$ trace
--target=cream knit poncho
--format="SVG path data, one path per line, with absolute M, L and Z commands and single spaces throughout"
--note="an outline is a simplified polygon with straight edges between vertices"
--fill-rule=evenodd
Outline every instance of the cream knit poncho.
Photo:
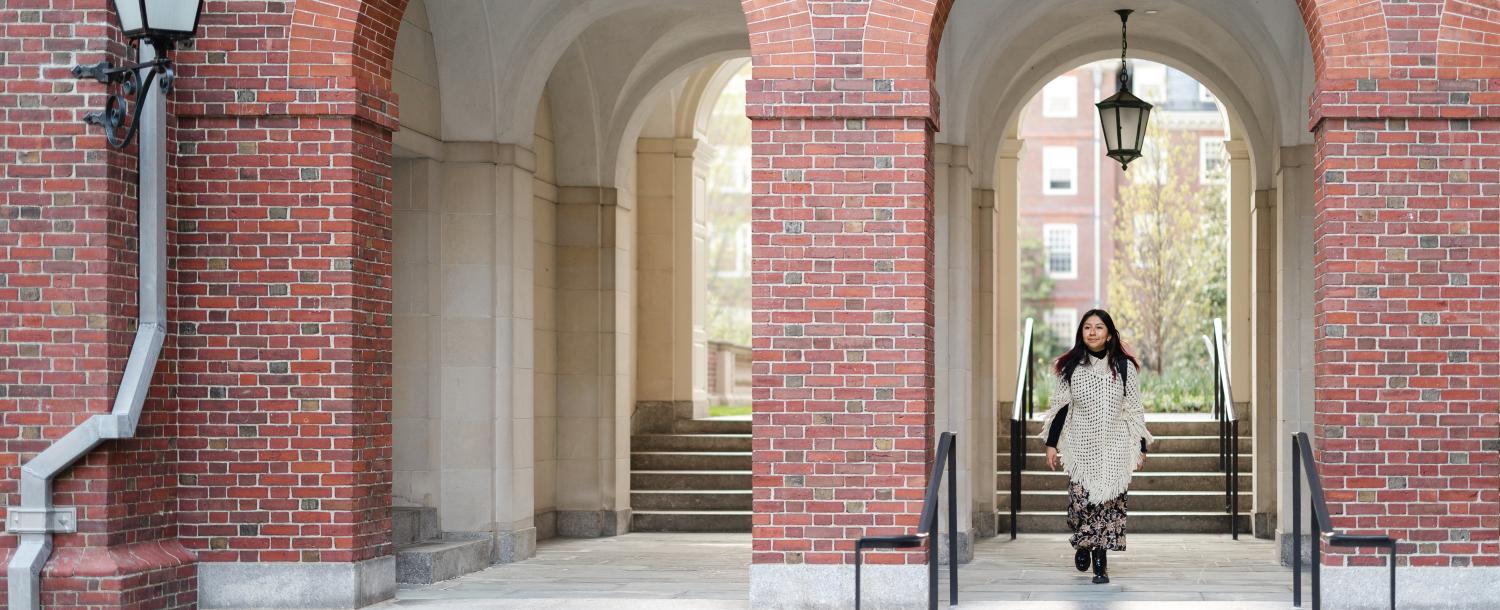
M 1129 364 L 1130 372 L 1124 386 L 1118 375 L 1112 375 L 1106 358 L 1097 358 L 1090 355 L 1075 369 L 1071 384 L 1058 376 L 1043 420 L 1041 437 L 1045 442 L 1053 420 L 1063 406 L 1069 406 L 1057 447 L 1062 464 L 1071 479 L 1088 491 L 1088 503 L 1098 504 L 1114 499 L 1127 490 L 1132 473 L 1141 455 L 1140 438 L 1150 444 L 1154 439 L 1147 430 L 1140 396 L 1138 367 Z

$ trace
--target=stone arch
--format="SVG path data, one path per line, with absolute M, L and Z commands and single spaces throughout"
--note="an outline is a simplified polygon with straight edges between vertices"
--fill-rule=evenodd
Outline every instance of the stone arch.
M 1315 76 L 1319 82 L 1350 79 L 1369 79 L 1389 77 L 1391 68 L 1390 45 L 1382 0 L 1357 0 L 1353 2 L 1332 2 L 1328 0 L 1297 0 L 1308 34 L 1315 66 Z
M 1437 42 L 1438 78 L 1445 79 L 1495 78 L 1500 75 L 1500 0 L 1447 0 L 1443 8 Z
M 1236 80 L 1214 62 L 1194 52 L 1190 48 L 1172 43 L 1145 40 L 1132 47 L 1132 56 L 1165 64 L 1182 71 L 1208 86 L 1223 103 L 1232 137 L 1245 139 L 1251 146 L 1253 183 L 1264 189 L 1274 172 L 1268 171 L 1278 135 L 1275 124 L 1267 125 L 1265 118 L 1275 122 L 1276 116 L 1262 117 L 1254 112 L 1258 98 L 1237 85 Z M 969 136 L 977 168 L 991 168 L 996 154 L 1007 135 L 1013 134 L 1025 104 L 1052 78 L 1080 64 L 1096 60 L 1117 57 L 1117 41 L 1109 38 L 1080 41 L 1063 48 L 1032 68 L 1042 75 L 1023 87 L 1008 86 L 991 111 L 972 117 L 969 123 L 975 130 Z M 982 178 L 979 184 L 988 184 L 988 178 Z

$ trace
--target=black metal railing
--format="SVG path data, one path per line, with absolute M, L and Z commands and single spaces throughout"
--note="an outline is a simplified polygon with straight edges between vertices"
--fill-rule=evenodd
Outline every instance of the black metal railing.
M 1228 358 L 1222 319 L 1215 318 L 1212 354 L 1214 365 L 1214 416 L 1219 426 L 1220 469 L 1224 472 L 1226 512 L 1230 513 L 1230 531 L 1233 539 L 1238 541 L 1239 527 L 1239 472 L 1240 450 L 1239 422 L 1234 408 L 1228 371 Z
M 938 525 L 939 491 L 945 468 L 950 473 L 948 480 L 947 508 L 949 527 L 949 582 L 950 606 L 958 606 L 958 569 L 956 435 L 952 432 L 943 432 L 940 437 L 924 498 L 923 508 L 919 520 L 918 531 L 914 534 L 887 536 L 870 536 L 859 538 L 855 544 L 855 610 L 859 610 L 861 602 L 861 583 L 862 551 L 867 548 L 914 548 L 928 543 L 929 590 L 929 610 L 936 610 L 938 606 L 939 564 Z
M 1021 509 L 1022 487 L 1022 474 L 1026 459 L 1026 420 L 1034 416 L 1033 391 L 1033 376 L 1034 370 L 1033 345 L 1034 319 L 1025 318 L 1022 330 L 1016 381 L 1016 389 L 1010 423 L 1010 538 L 1016 539 L 1018 524 L 1018 513 Z
M 1308 436 L 1304 431 L 1292 435 L 1292 460 L 1294 475 L 1293 498 L 1293 579 L 1294 607 L 1301 607 L 1301 588 L 1302 508 L 1301 491 L 1304 479 L 1309 491 L 1309 501 L 1314 517 L 1312 524 L 1317 534 L 1311 538 L 1311 581 L 1313 610 L 1320 610 L 1321 595 L 1320 584 L 1321 547 L 1324 540 L 1331 546 L 1350 547 L 1381 547 L 1389 549 L 1390 580 L 1389 589 L 1391 609 L 1395 610 L 1396 590 L 1396 557 L 1398 540 L 1382 535 L 1352 535 L 1339 533 L 1333 529 L 1320 478 L 1314 461 Z

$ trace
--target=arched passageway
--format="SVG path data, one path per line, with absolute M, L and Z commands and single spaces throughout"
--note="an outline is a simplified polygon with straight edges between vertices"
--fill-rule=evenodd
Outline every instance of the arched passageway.
M 715 152 L 705 137 L 709 112 L 725 84 L 744 62 L 744 25 L 736 11 L 687 3 L 653 2 L 498 15 L 476 6 L 437 5 L 416 0 L 407 9 L 397 47 L 394 83 L 409 109 L 394 137 L 394 424 L 393 539 L 401 583 L 428 583 L 533 555 L 539 539 L 616 536 L 630 531 L 749 531 L 749 419 L 709 421 L 705 292 L 707 164 Z M 490 57 L 467 52 L 487 30 L 495 50 Z M 511 50 L 502 35 L 537 46 Z
M 611 0 L 333 3 L 301 1 L 208 6 L 196 44 L 179 50 L 170 134 L 169 335 L 136 440 L 111 441 L 57 480 L 56 506 L 77 506 L 78 533 L 56 535 L 56 558 L 42 578 L 46 604 L 65 605 L 86 590 L 104 607 L 358 606 L 392 596 L 397 575 L 392 507 L 426 507 L 459 547 L 480 538 L 483 560 L 526 558 L 546 535 L 609 536 L 632 527 L 630 436 L 652 375 L 673 377 L 656 401 L 697 406 L 696 331 L 691 305 L 645 321 L 642 275 L 644 194 L 663 197 L 693 183 L 693 146 L 679 144 L 687 84 L 716 64 L 751 57 L 754 406 L 749 600 L 756 606 L 846 607 L 853 538 L 914 529 L 937 430 L 960 431 L 960 521 L 968 549 L 993 531 L 994 414 L 1008 407 L 1017 305 L 998 274 L 1016 265 L 1007 229 L 1018 148 L 1011 118 L 1045 81 L 1076 62 L 1114 55 L 1117 23 L 1092 1 Z M 1339 527 L 1401 537 L 1402 600 L 1487 599 L 1496 579 L 1496 333 L 1497 172 L 1496 9 L 1488 0 L 1266 2 L 1143 0 L 1131 37 L 1135 56 L 1168 60 L 1216 90 L 1245 145 L 1231 145 L 1231 214 L 1252 236 L 1231 246 L 1231 284 L 1252 287 L 1229 305 L 1231 384 L 1255 424 L 1256 529 L 1285 534 L 1288 432 L 1311 433 Z M 129 287 L 136 282 L 130 155 L 111 153 L 74 119 L 95 108 L 96 83 L 48 97 L 36 85 L 62 65 L 121 59 L 108 8 L 60 3 L 0 21 L 1 39 L 49 53 L 8 53 L 6 126 L 4 179 L 0 314 L 7 324 L 0 409 L 16 435 L 3 441 L 10 483 L 35 454 L 109 405 L 131 336 Z M 872 556 L 870 598 L 905 604 L 926 592 L 924 556 L 913 550 Z M 1340 552 L 1325 556 L 1329 595 L 1374 601 L 1384 574 L 1374 556 Z M 670 365 L 642 368 L 643 327 L 672 335 Z M 672 188 L 641 182 L 649 166 L 671 167 Z M 666 253 L 674 289 L 692 262 Z M 673 249 L 693 240 L 692 220 L 672 227 Z

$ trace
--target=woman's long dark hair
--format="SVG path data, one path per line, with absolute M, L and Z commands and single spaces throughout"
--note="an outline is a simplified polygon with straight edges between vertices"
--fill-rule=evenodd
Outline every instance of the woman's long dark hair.
M 1075 332 L 1075 344 L 1054 362 L 1054 372 L 1070 384 L 1073 372 L 1090 354 L 1082 335 L 1083 324 L 1092 316 L 1097 316 L 1107 328 L 1108 336 L 1105 347 L 1107 362 L 1113 374 L 1118 375 L 1124 385 L 1128 388 L 1128 362 L 1133 363 L 1139 368 L 1139 363 L 1135 356 L 1130 352 L 1120 337 L 1110 314 L 1102 309 L 1093 309 L 1083 314 Z

